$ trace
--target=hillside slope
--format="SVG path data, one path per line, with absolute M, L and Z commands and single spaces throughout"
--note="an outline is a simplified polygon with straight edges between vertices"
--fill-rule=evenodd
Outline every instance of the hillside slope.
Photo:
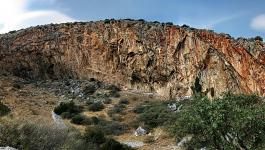
M 212 96 L 216 96 L 226 91 L 250 93 L 256 93 L 265 97 L 265 45 L 263 42 L 256 40 L 251 41 L 242 39 L 236 40 L 225 34 L 219 34 L 206 30 L 199 30 L 187 27 L 182 27 L 154 22 L 150 22 L 129 20 L 107 20 L 103 21 L 80 23 L 70 23 L 32 27 L 27 29 L 0 35 L 0 72 L 8 72 L 19 76 L 34 79 L 82 78 L 80 79 L 92 78 L 118 85 L 126 89 L 135 89 L 147 92 L 154 92 L 161 96 L 168 98 L 187 96 L 191 95 L 192 91 L 191 87 L 196 83 L 202 86 L 202 90 Z

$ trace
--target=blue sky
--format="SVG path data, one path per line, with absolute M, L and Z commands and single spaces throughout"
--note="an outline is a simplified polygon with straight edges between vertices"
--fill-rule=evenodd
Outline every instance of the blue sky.
M 0 0 L 0 28 L 1 33 L 7 32 L 11 30 L 23 28 L 34 25 L 41 24 L 56 23 L 78 21 L 87 21 L 104 19 L 108 18 L 123 19 L 121 18 L 143 19 L 151 21 L 170 22 L 180 25 L 187 24 L 193 27 L 211 29 L 217 32 L 224 32 L 236 37 L 242 36 L 247 37 L 251 37 L 259 35 L 265 38 L 265 0 Z

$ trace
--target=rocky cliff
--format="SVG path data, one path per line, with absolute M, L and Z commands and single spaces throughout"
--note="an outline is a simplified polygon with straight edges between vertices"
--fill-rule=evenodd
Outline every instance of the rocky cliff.
M 195 85 L 200 87 L 202 91 L 207 92 L 212 96 L 220 95 L 221 93 L 226 91 L 250 93 L 255 93 L 265 96 L 265 44 L 257 39 L 251 41 L 243 39 L 236 40 L 225 34 L 219 34 L 206 30 L 200 30 L 187 27 L 181 27 L 168 24 L 163 24 L 156 22 L 151 22 L 127 20 L 107 20 L 103 21 L 82 23 L 70 23 L 32 27 L 27 29 L 0 35 L 0 71 L 12 73 L 12 74 L 33 79 L 45 79 L 50 78 L 54 79 L 63 78 L 95 78 L 99 80 L 115 84 L 128 89 L 136 89 L 148 92 L 154 92 L 162 96 L 173 98 L 192 94 L 192 89 Z

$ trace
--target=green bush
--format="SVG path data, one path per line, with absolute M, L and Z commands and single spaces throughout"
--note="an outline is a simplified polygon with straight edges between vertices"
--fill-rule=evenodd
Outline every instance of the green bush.
M 140 105 L 136 106 L 133 110 L 134 113 L 138 114 L 143 113 L 146 107 L 146 105 Z
M 106 85 L 105 88 L 107 90 L 114 91 L 112 92 L 117 92 L 121 90 L 120 88 L 114 85 Z
M 120 95 L 118 91 L 110 91 L 110 97 L 115 97 L 116 98 L 120 97 Z
M 77 114 L 81 112 L 82 112 L 82 108 L 80 106 L 74 105 L 76 104 L 72 101 L 68 102 L 64 102 L 60 103 L 60 105 L 54 108 L 54 113 L 57 113 L 55 114 L 60 115 L 65 112 L 69 112 L 71 114 Z
M 261 36 L 256 36 L 254 39 L 258 41 L 261 41 L 262 43 L 263 39 Z
M 121 123 L 114 121 L 110 121 L 102 120 L 97 124 L 100 129 L 105 133 L 103 134 L 110 135 L 119 135 L 123 134 L 127 131 L 128 127 L 126 124 Z
M 110 20 L 109 19 L 105 19 L 104 22 L 105 24 L 109 24 L 110 22 Z
M 109 98 L 105 98 L 107 99 L 104 99 L 103 103 L 106 104 L 111 104 L 112 100 Z
M 122 116 L 118 114 L 113 114 L 111 117 L 113 121 L 115 121 L 122 122 L 123 120 Z
M 190 148 L 195 149 L 205 147 L 208 149 L 251 149 L 260 150 L 265 148 L 265 105 L 263 101 L 258 96 L 252 95 L 235 95 L 228 93 L 219 98 L 212 100 L 210 100 L 204 97 L 195 97 L 192 104 L 184 107 L 181 113 L 179 113 L 175 123 L 172 128 L 172 132 L 176 135 L 178 139 L 188 135 L 192 135 L 192 139 L 188 144 Z
M 117 105 L 113 105 L 115 106 L 109 110 L 108 109 L 108 114 L 110 117 L 114 114 L 125 114 L 124 110 L 126 106 L 123 104 L 115 104 Z
M 130 102 L 126 99 L 121 99 L 120 101 L 119 99 L 119 104 L 123 104 L 128 105 L 129 103 Z
M 100 111 L 103 109 L 104 109 L 104 105 L 100 102 L 95 102 L 91 104 L 90 104 L 88 108 L 90 111 L 95 111 L 93 112 Z
M 65 119 L 70 119 L 76 114 L 72 114 L 69 112 L 63 112 L 61 115 L 62 118 Z
M 73 115 L 71 122 L 72 123 L 79 125 L 91 125 L 92 123 L 92 121 L 90 119 L 85 117 L 85 116 L 78 114 L 74 116 Z
M 9 107 L 5 105 L 0 101 L 0 116 L 2 116 L 6 115 L 11 111 Z
M 170 26 L 175 25 L 171 22 L 166 22 L 166 25 Z
M 97 89 L 96 89 L 95 85 L 91 84 L 90 84 L 86 86 L 83 91 L 86 95 L 90 95 L 94 94 Z
M 86 140 L 84 141 L 95 143 L 100 144 L 104 143 L 106 139 L 104 134 L 101 129 L 95 127 L 93 128 L 87 128 L 83 136 L 83 138 Z
M 168 108 L 166 104 L 161 102 L 153 102 L 155 103 L 151 103 L 143 107 L 138 106 L 138 108 L 134 110 L 139 113 L 140 113 L 138 119 L 140 122 L 144 122 L 145 124 L 151 128 L 153 128 L 159 126 L 163 126 L 169 124 L 169 123 L 176 118 L 176 114 Z
M 99 123 L 100 119 L 97 117 L 93 116 L 92 118 L 91 116 L 91 120 L 93 124 L 97 125 Z
M 127 146 L 120 143 L 113 139 L 108 139 L 103 145 L 102 143 L 101 150 L 130 150 L 132 149 Z

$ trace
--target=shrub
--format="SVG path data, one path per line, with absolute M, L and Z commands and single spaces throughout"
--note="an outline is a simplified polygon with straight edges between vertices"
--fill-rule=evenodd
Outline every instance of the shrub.
M 120 97 L 120 95 L 118 91 L 110 91 L 110 97 L 115 97 L 116 98 Z
M 185 24 L 184 24 L 180 27 L 186 28 L 190 28 L 191 27 Z
M 100 120 L 100 122 L 96 125 L 107 135 L 120 135 L 126 132 L 128 128 L 129 127 L 125 124 L 114 121 L 112 121 Z
M 174 24 L 171 22 L 167 22 L 166 25 L 172 26 Z
M 103 103 L 106 104 L 111 104 L 112 100 L 109 98 L 105 98 L 107 99 L 104 99 Z
M 100 119 L 97 117 L 94 116 L 92 117 L 91 118 L 92 123 L 96 125 L 97 124 L 99 123 Z
M 5 125 L 1 125 L 0 128 L 0 145 L 2 145 L 6 146 L 6 145 L 19 149 L 41 150 L 54 149 L 58 149 L 64 145 L 64 141 L 66 141 L 68 133 L 64 130 L 59 129 L 46 126 L 42 126 L 33 124 L 19 124 L 21 125 L 13 124 L 7 124 Z
M 85 116 L 78 114 L 73 117 L 72 118 L 71 123 L 72 123 L 79 125 L 88 125 L 92 124 L 92 121 L 88 118 L 85 117 Z
M 86 142 L 91 142 L 93 143 L 100 144 L 104 143 L 106 139 L 105 138 L 104 134 L 101 129 L 94 127 L 92 128 L 87 128 L 83 136 L 83 138 L 84 138 Z
M 148 126 L 152 128 L 159 126 L 163 126 L 168 124 L 174 120 L 176 116 L 176 114 L 168 108 L 166 104 L 159 102 L 155 102 L 157 103 L 152 103 L 148 105 L 145 106 L 145 108 L 140 108 L 142 109 L 141 111 L 137 110 L 140 112 L 142 111 L 143 112 L 139 114 L 139 116 L 138 120 L 145 123 Z
M 116 115 L 112 115 L 111 117 L 113 121 L 117 121 L 121 122 L 123 119 L 121 115 L 115 114 Z
M 114 85 L 107 85 L 106 84 L 105 89 L 110 91 L 109 94 L 110 97 L 120 97 L 119 90 L 120 92 L 120 88 Z
M 262 43 L 263 39 L 261 36 L 256 36 L 254 39 L 257 41 L 261 41 Z
M 60 103 L 60 105 L 54 108 L 54 113 L 58 114 L 59 115 L 60 115 L 64 112 L 69 112 L 71 114 L 76 114 L 82 112 L 82 108 L 80 106 L 74 105 L 76 104 L 72 101 L 68 102 L 64 102 Z
M 204 147 L 208 149 L 265 149 L 265 132 L 263 132 L 265 128 L 265 105 L 263 101 L 258 96 L 252 95 L 234 95 L 229 93 L 224 95 L 220 98 L 215 99 L 211 101 L 204 97 L 195 97 L 193 101 L 192 105 L 184 107 L 182 111 L 176 121 L 171 131 L 180 139 L 187 135 L 193 135 L 192 139 L 188 144 L 190 148 L 195 149 L 199 148 Z
M 43 126 L 35 124 L 30 124 L 26 123 L 26 124 L 20 122 L 19 124 L 10 123 L 2 123 L 1 121 L 0 128 L 0 145 L 13 147 L 18 149 L 41 150 L 57 150 L 61 149 L 78 150 L 98 150 L 102 147 L 108 148 L 108 146 L 113 148 L 117 148 L 118 143 L 110 139 L 106 140 L 106 139 L 102 131 L 98 128 L 87 128 L 85 133 L 82 135 L 78 132 L 67 129 L 54 128 L 50 126 Z M 128 148 L 124 145 L 122 150 L 126 150 Z
M 109 110 L 108 111 L 108 115 L 111 116 L 114 114 L 124 114 L 125 105 L 121 104 L 115 104 L 117 105 L 113 105 L 115 106 Z
M 90 95 L 95 94 L 93 93 L 97 90 L 95 86 L 96 85 L 90 84 L 86 86 L 83 91 L 86 95 Z
M 109 24 L 110 22 L 110 20 L 109 19 L 105 19 L 104 22 L 105 24 Z
M 136 106 L 133 110 L 134 113 L 138 114 L 143 113 L 146 107 L 146 105 L 140 105 Z
M 155 141 L 154 136 L 147 136 L 144 140 L 145 143 L 154 143 Z
M 11 111 L 9 107 L 5 105 L 0 101 L 0 116 L 2 116 L 6 115 Z
M 22 82 L 18 82 L 18 81 L 15 83 L 13 83 L 13 87 L 17 89 L 21 89 L 23 86 Z
M 91 111 L 95 111 L 93 112 L 98 111 L 102 111 L 100 110 L 104 109 L 104 105 L 100 102 L 95 102 L 91 104 L 92 105 L 89 105 L 88 109 Z
M 62 118 L 65 119 L 69 119 L 73 117 L 73 116 L 74 115 L 69 112 L 63 112 L 61 115 Z
M 138 21 L 142 22 L 146 22 L 145 21 L 144 19 L 138 19 Z
M 101 150 L 130 150 L 132 149 L 127 146 L 120 143 L 113 139 L 109 139 L 101 146 Z
M 121 99 L 119 102 L 119 104 L 127 104 L 125 105 L 129 104 L 129 101 L 126 99 Z

